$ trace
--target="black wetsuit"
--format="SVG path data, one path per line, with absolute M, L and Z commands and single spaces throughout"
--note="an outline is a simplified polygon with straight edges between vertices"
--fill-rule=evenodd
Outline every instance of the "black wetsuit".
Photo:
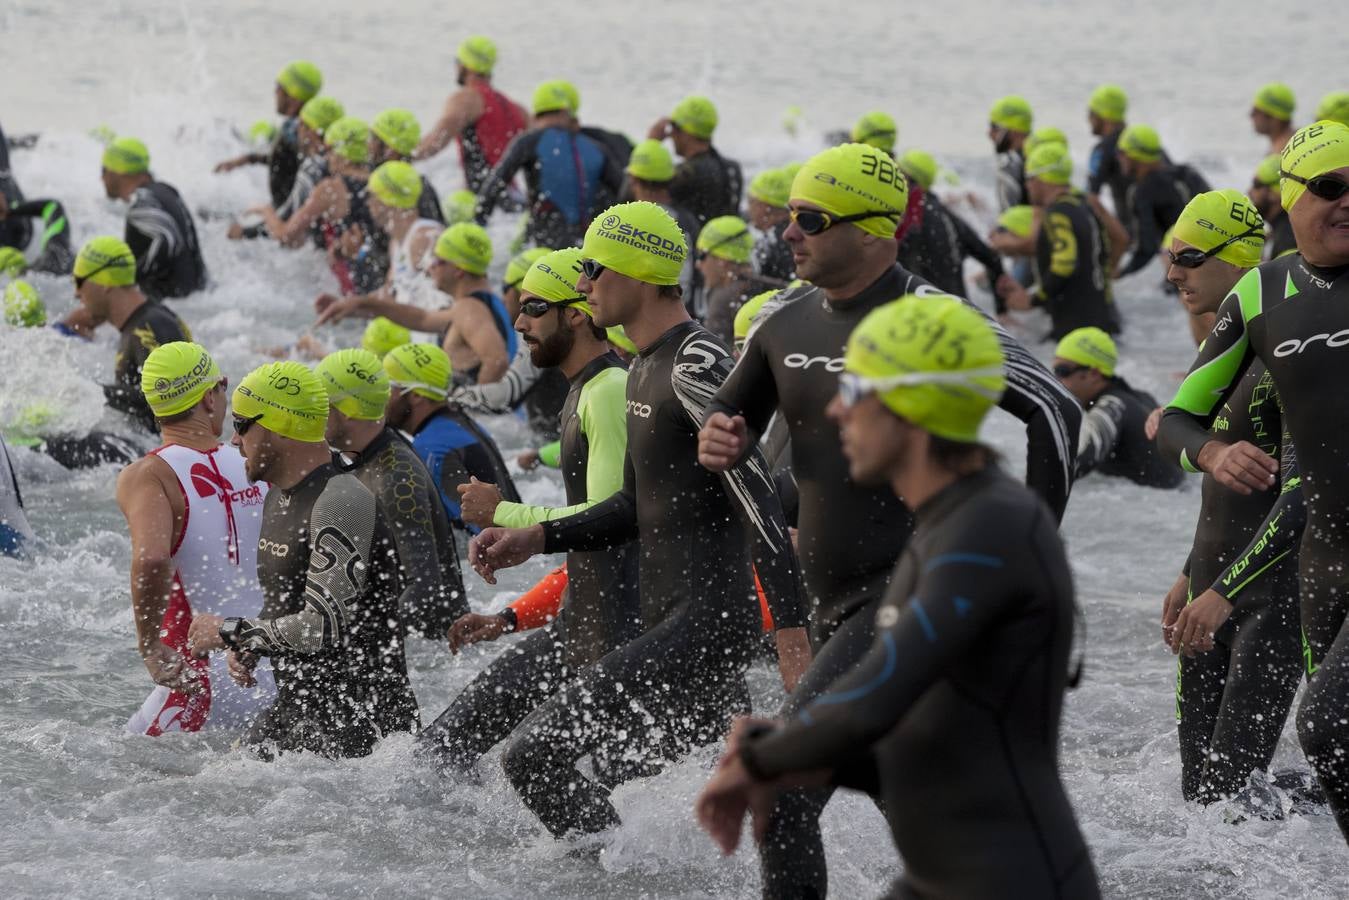
M 1297 243 L 1291 224 L 1291 220 L 1287 213 L 1280 207 L 1276 216 L 1271 220 L 1267 220 L 1269 226 L 1263 255 L 1265 261 L 1274 259 L 1297 250 Z
M 795 278 L 795 264 L 790 245 L 786 242 L 783 236 L 790 223 L 789 219 L 763 233 L 755 245 L 753 258 L 756 272 L 763 277 L 789 282 Z
M 70 228 L 66 213 L 60 202 L 52 199 L 37 199 L 23 202 L 9 209 L 9 218 L 40 219 L 39 241 L 36 256 L 28 265 L 28 270 L 58 275 L 69 275 L 73 269 L 75 254 L 70 241 Z
M 18 206 L 24 202 L 24 196 L 10 168 L 9 145 L 2 128 L 0 131 L 0 191 L 11 208 Z M 10 246 L 22 251 L 26 249 L 31 239 L 31 223 L 25 217 L 10 217 L 0 221 L 0 246 Z
M 706 328 L 730 346 L 734 342 L 734 319 L 741 306 L 748 300 L 767 290 L 777 290 L 785 287 L 787 283 L 752 276 L 744 279 L 740 279 L 709 289 L 704 286 L 701 290 L 702 296 L 699 306 L 703 311 L 703 322 Z
M 519 171 L 524 170 L 528 199 L 527 239 L 536 246 L 559 249 L 581 244 L 592 217 L 614 204 L 623 183 L 623 171 L 601 144 L 588 136 L 557 126 L 533 129 L 515 137 L 478 193 L 477 222 L 485 226 L 493 209 Z
M 1004 272 L 1000 256 L 987 245 L 970 226 L 944 206 L 938 197 L 914 184 L 909 189 L 919 194 L 917 222 L 907 229 L 898 246 L 898 263 L 942 291 L 963 297 L 966 292 L 963 270 L 964 260 L 970 256 L 982 264 L 988 276 L 990 289 Z
M 1170 458 L 1159 452 L 1157 445 L 1146 437 L 1145 426 L 1147 418 L 1159 405 L 1151 395 L 1131 387 L 1123 378 L 1113 377 L 1103 392 L 1088 404 L 1082 425 L 1077 461 L 1077 478 L 1096 471 L 1104 475 L 1123 477 L 1144 486 L 1162 488 L 1177 488 L 1184 479 L 1182 469 Z
M 784 708 L 784 715 L 791 715 L 859 661 L 873 642 L 875 610 L 913 528 L 913 517 L 888 487 L 865 487 L 852 482 L 836 428 L 823 411 L 836 394 L 845 343 L 855 326 L 868 312 L 907 293 L 939 293 L 897 264 L 859 295 L 839 305 L 827 302 L 821 290 L 809 285 L 791 289 L 769 302 L 730 377 L 708 409 L 745 417 L 753 438 L 765 430 L 775 410 L 785 421 L 791 437 L 792 468 L 799 492 L 799 553 L 811 606 L 811 637 L 816 657 Z M 1000 405 L 1028 424 L 1027 480 L 1058 515 L 1062 515 L 1071 485 L 1081 409 L 1050 372 L 995 323 L 1007 360 L 1008 386 Z M 795 792 L 783 796 L 761 851 L 766 896 L 825 893 L 827 875 L 818 819 L 829 798 L 829 791 Z
M 1297 602 L 1297 558 L 1290 541 L 1279 541 L 1280 552 L 1267 558 L 1261 552 L 1245 552 L 1252 538 L 1292 529 L 1291 520 L 1263 525 L 1277 497 L 1270 491 L 1254 491 L 1244 496 L 1221 485 L 1208 473 L 1203 478 L 1201 507 L 1193 545 L 1186 567 L 1190 601 L 1212 587 L 1234 605 L 1232 616 L 1214 635 L 1214 650 L 1179 658 L 1176 681 L 1176 715 L 1182 766 L 1182 788 L 1185 799 L 1209 802 L 1238 793 L 1246 784 L 1252 769 L 1268 769 L 1290 709 L 1302 667 Z M 1257 359 L 1245 371 L 1207 430 L 1211 439 L 1230 444 L 1246 440 L 1281 461 L 1285 489 L 1294 479 L 1292 453 L 1282 453 L 1282 411 L 1272 377 Z M 1166 458 L 1178 461 L 1183 448 L 1172 443 L 1174 428 L 1159 434 L 1158 448 Z
M 384 286 L 388 277 L 390 253 L 388 234 L 376 224 L 368 206 L 368 179 L 342 174 L 342 180 L 348 193 L 348 214 L 334 225 L 333 241 L 338 239 L 342 233 L 353 227 L 359 227 L 364 235 L 364 242 L 356 258 L 349 261 L 349 274 L 356 292 L 362 294 L 375 292 Z
M 387 427 L 360 453 L 344 457 L 335 453 L 335 465 L 345 471 L 351 471 L 376 496 L 395 542 L 397 555 L 401 563 L 404 587 L 397 604 L 408 630 L 439 639 L 451 623 L 469 611 L 456 545 L 448 515 L 427 469 L 411 445 L 397 430 Z
M 993 469 L 958 480 L 918 508 L 916 528 L 876 615 L 877 639 L 857 666 L 787 724 L 748 741 L 741 757 L 752 773 L 763 778 L 829 768 L 836 785 L 862 790 L 881 798 L 905 870 L 894 897 L 1098 898 L 1095 870 L 1058 772 L 1058 739 L 1073 631 L 1074 605 L 1071 573 L 1052 513 L 1027 490 Z
M 608 130 L 595 126 L 580 126 L 579 132 L 600 144 L 613 160 L 620 170 L 624 169 L 630 160 L 633 147 L 632 143 L 624 134 Z
M 302 156 L 300 152 L 298 131 L 299 123 L 298 117 L 291 116 L 284 120 L 269 151 L 260 161 L 266 162 L 268 169 L 268 181 L 271 203 L 274 208 L 279 208 L 291 194 L 301 165 Z
M 111 408 L 126 413 L 149 433 L 157 433 L 157 428 L 154 417 L 141 389 L 141 374 L 144 363 L 152 351 L 164 343 L 192 340 L 190 330 L 174 312 L 159 302 L 149 300 L 133 311 L 120 330 L 120 339 L 115 360 L 113 384 L 104 385 L 104 392 L 107 403 Z
M 1186 204 L 1197 194 L 1209 191 L 1209 186 L 1200 174 L 1188 165 L 1162 165 L 1129 187 L 1128 209 L 1135 226 L 1132 236 L 1134 240 L 1133 252 L 1127 263 L 1122 265 L 1121 275 L 1128 275 L 1145 267 L 1160 253 L 1163 237 L 1178 219 Z
M 1183 459 L 1192 465 L 1208 436 L 1207 425 L 1255 356 L 1266 364 L 1283 403 L 1284 425 L 1296 447 L 1308 519 L 1299 548 L 1300 611 L 1310 683 L 1298 710 L 1298 730 L 1303 748 L 1329 800 L 1342 832 L 1349 838 L 1349 565 L 1349 482 L 1344 477 L 1349 450 L 1342 437 L 1349 424 L 1349 393 L 1340 389 L 1349 341 L 1349 265 L 1331 269 L 1311 266 L 1297 253 L 1264 264 L 1245 275 L 1218 310 L 1216 326 L 1162 420 L 1163 439 L 1183 448 Z
M 1128 232 L 1132 234 L 1134 229 L 1128 199 L 1128 191 L 1132 181 L 1122 172 L 1117 155 L 1118 141 L 1123 129 L 1103 135 L 1093 149 L 1089 158 L 1087 192 L 1098 196 L 1106 187 L 1110 191 L 1115 215 Z
M 403 586 L 393 538 L 374 495 L 354 476 L 325 463 L 288 491 L 273 487 L 266 500 L 258 551 L 258 574 L 265 598 L 260 617 L 242 620 L 237 647 L 273 659 L 277 700 L 251 727 L 245 741 L 265 752 L 305 750 L 332 756 L 364 756 L 379 738 L 393 732 L 414 730 L 418 724 L 417 705 L 407 675 L 398 598 Z
M 681 161 L 669 186 L 673 204 L 688 210 L 696 218 L 700 228 L 710 219 L 726 215 L 738 215 L 743 188 L 743 173 L 738 162 L 722 157 L 713 147 Z
M 1093 326 L 1112 334 L 1120 332 L 1120 323 L 1111 288 L 1109 246 L 1102 224 L 1082 194 L 1068 191 L 1047 207 L 1036 240 L 1036 266 L 1040 287 L 1032 296 L 1032 303 L 1048 310 L 1052 323 L 1050 337 L 1057 339 L 1078 328 Z
M 996 155 L 996 191 L 999 209 L 1004 211 L 1012 207 L 1029 203 L 1029 198 L 1024 177 L 1024 152 L 1019 149 L 1009 149 Z
M 419 738 L 420 745 L 434 753 L 440 764 L 469 770 L 485 752 L 507 737 L 523 719 L 581 671 L 640 633 L 637 571 L 639 548 L 634 541 L 615 549 L 567 553 L 567 595 L 558 618 L 502 653 L 465 688 L 447 709 Z M 610 353 L 593 361 L 572 380 L 564 409 L 560 452 L 567 505 L 579 504 L 588 500 L 587 475 L 590 445 L 577 412 L 583 387 L 596 375 L 623 364 Z
M 151 181 L 136 190 L 130 199 L 126 220 L 124 238 L 137 260 L 137 284 L 150 299 L 177 298 L 185 297 L 206 287 L 207 273 L 191 214 L 176 189 L 163 182 Z
M 605 656 L 521 723 L 503 758 L 507 775 L 528 806 L 554 835 L 597 832 L 618 822 L 606 785 L 636 774 L 639 767 L 678 757 L 690 748 L 722 738 L 732 715 L 749 709 L 743 674 L 755 652 L 762 623 L 751 570 L 752 559 L 779 629 L 806 623 L 790 542 L 767 464 L 757 451 L 725 475 L 713 475 L 696 462 L 697 434 L 708 402 L 731 368 L 730 351 L 696 323 L 684 322 L 664 333 L 632 363 L 627 389 L 628 448 L 623 490 L 602 502 L 569 518 L 543 523 L 546 552 L 598 550 L 641 538 L 639 572 L 642 635 Z M 587 754 L 602 761 L 624 760 L 623 772 L 608 772 L 605 786 L 575 770 L 576 761 Z

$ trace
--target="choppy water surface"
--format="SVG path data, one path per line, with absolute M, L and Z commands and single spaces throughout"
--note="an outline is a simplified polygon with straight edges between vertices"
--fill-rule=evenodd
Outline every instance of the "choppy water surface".
M 624 825 L 605 837 L 599 863 L 570 857 L 520 805 L 490 755 L 481 786 L 446 783 L 413 760 L 408 737 L 387 740 L 369 759 L 338 763 L 301 755 L 265 765 L 231 749 L 225 734 L 134 738 L 120 730 L 149 687 L 135 651 L 127 588 L 128 542 L 114 500 L 112 468 L 72 474 L 26 451 L 17 458 L 33 525 L 44 541 L 33 563 L 0 562 L 0 892 L 7 896 L 230 895 L 532 897 L 755 897 L 759 879 L 752 854 L 721 860 L 688 813 L 715 755 L 710 748 L 657 777 L 623 786 L 615 797 Z M 585 92 L 587 118 L 639 130 L 688 88 L 708 91 L 723 105 L 724 147 L 752 172 L 817 150 L 816 133 L 875 106 L 897 113 L 903 144 L 929 147 L 985 196 L 990 173 L 982 136 L 984 108 L 995 95 L 1020 88 L 1035 102 L 1042 123 L 1067 127 L 1080 163 L 1090 146 L 1079 107 L 1097 80 L 1119 79 L 1183 156 L 1198 156 L 1216 186 L 1243 186 L 1263 147 L 1244 125 L 1245 99 L 1259 82 L 1281 74 L 1308 102 L 1336 85 L 1318 61 L 1337 51 L 1330 30 L 1306 26 L 1297 10 L 1234 2 L 1217 15 L 1041 2 L 1011 14 L 958 0 L 939 18 L 912 18 L 881 2 L 851 3 L 847 17 L 811 5 L 686 3 L 656 11 L 603 0 L 552 14 L 544 41 L 518 1 L 475 10 L 473 25 L 503 43 L 502 84 L 520 97 L 540 78 L 569 74 Z M 311 322 L 309 302 L 331 282 L 317 255 L 225 241 L 220 217 L 265 197 L 261 170 L 213 177 L 209 164 L 240 149 L 231 129 L 269 113 L 271 73 L 291 55 L 312 55 L 356 114 L 404 104 L 429 118 L 447 89 L 450 50 L 467 28 L 464 9 L 420 1 L 373 9 L 305 0 L 291 4 L 115 2 L 98 5 L 11 0 L 0 12 L 7 53 L 3 123 L 10 133 L 44 132 L 38 150 L 13 155 L 25 192 L 64 200 L 79 238 L 121 229 L 121 209 L 100 197 L 97 144 L 82 133 L 97 123 L 146 138 L 160 176 L 178 185 L 196 211 L 215 288 L 176 307 L 235 380 Z M 1329 817 L 1224 825 L 1223 811 L 1182 806 L 1173 720 L 1173 658 L 1159 645 L 1158 604 L 1186 555 L 1198 501 L 1197 483 L 1168 494 L 1092 477 L 1077 486 L 1064 526 L 1089 627 L 1087 679 L 1069 698 L 1062 736 L 1064 774 L 1109 897 L 1331 898 L 1349 894 L 1349 853 Z M 28 397 L 46 399 L 71 427 L 89 428 L 102 417 L 95 381 L 110 370 L 114 335 L 105 332 L 92 347 L 0 330 L 0 419 L 10 421 Z M 1191 354 L 1183 317 L 1151 269 L 1118 289 L 1128 323 L 1121 370 L 1136 384 L 1167 397 Z M 825 814 L 834 896 L 878 895 L 898 867 L 883 821 L 866 800 L 843 796 Z M 414 641 L 409 654 L 415 688 L 428 720 L 501 648 L 489 646 L 452 658 L 440 644 Z M 474 608 L 497 609 L 545 571 L 539 560 L 490 587 L 472 580 Z M 773 711 L 782 697 L 774 674 L 760 667 L 750 672 L 758 710 Z M 999 415 L 988 430 L 1019 470 L 1022 445 L 1017 424 Z M 516 452 L 529 438 L 515 418 L 487 420 L 503 449 Z M 520 479 L 528 500 L 561 500 L 557 479 L 537 473 Z M 56 313 L 74 304 L 68 279 L 34 278 Z M 426 167 L 443 194 L 460 182 L 449 154 Z M 808 126 L 794 139 L 777 126 L 789 103 L 802 106 Z M 1289 730 L 1275 765 L 1305 765 Z M 356 324 L 322 333 L 333 349 L 354 342 Z M 504 246 L 515 224 L 498 216 L 492 233 Z M 1046 329 L 1029 321 L 1028 341 Z

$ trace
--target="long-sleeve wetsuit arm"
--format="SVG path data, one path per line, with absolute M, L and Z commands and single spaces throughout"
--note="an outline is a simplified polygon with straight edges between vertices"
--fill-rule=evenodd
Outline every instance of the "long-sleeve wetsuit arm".
M 954 226 L 958 243 L 962 254 L 976 259 L 984 268 L 988 276 L 990 289 L 1004 272 L 1001 256 L 991 248 L 963 218 L 953 212 L 948 212 L 949 218 Z
M 465 596 L 456 553 L 448 555 L 454 562 L 451 572 L 447 573 L 442 568 L 431 511 L 423 508 L 426 501 L 433 503 L 440 502 L 428 479 L 428 473 L 420 467 L 412 466 L 395 478 L 386 476 L 380 485 L 379 504 L 390 513 L 388 521 L 403 578 L 403 588 L 398 599 L 398 608 L 407 616 L 429 604 L 436 605 L 441 600 Z M 453 577 L 453 583 L 446 583 L 446 575 Z
M 716 411 L 731 416 L 744 416 L 750 433 L 750 439 L 742 460 L 747 457 L 769 424 L 778 405 L 777 387 L 769 361 L 760 327 L 765 323 L 765 316 L 771 312 L 767 305 L 751 332 L 739 358 L 732 370 L 707 404 L 707 416 Z
M 599 550 L 621 545 L 637 538 L 639 533 L 636 509 L 635 473 L 630 459 L 625 453 L 623 488 L 606 499 L 585 510 L 562 519 L 541 522 L 545 537 L 544 553 Z
M 237 648 L 268 656 L 311 654 L 323 649 L 339 646 L 344 642 L 351 614 L 350 606 L 364 593 L 371 566 L 375 527 L 379 520 L 376 498 L 354 478 L 331 481 L 314 504 L 309 521 L 310 558 L 304 591 L 306 604 L 300 612 L 271 619 L 243 618 L 238 634 Z
M 540 378 L 542 372 L 533 364 L 527 345 L 522 341 L 508 370 L 502 378 L 490 383 L 465 386 L 455 390 L 451 398 L 461 406 L 477 411 L 496 414 L 506 413 L 518 406 Z
M 1122 400 L 1110 394 L 1104 394 L 1098 398 L 1094 405 L 1087 411 L 1083 419 L 1077 455 L 1077 476 L 1081 477 L 1094 470 L 1107 460 L 1115 451 L 1128 409 Z
M 520 169 L 524 166 L 533 155 L 538 142 L 538 132 L 531 131 L 515 136 L 504 153 L 481 186 L 477 197 L 476 220 L 480 225 L 485 225 L 500 198 L 505 194 L 507 187 Z
M 1162 236 L 1157 228 L 1154 193 L 1146 183 L 1138 183 L 1133 192 L 1134 198 L 1132 210 L 1135 229 L 1135 242 L 1132 255 L 1120 272 L 1121 276 L 1132 274 L 1147 266 L 1159 253 Z
M 970 535 L 970 541 L 926 560 L 908 600 L 898 607 L 883 604 L 878 615 L 878 636 L 865 658 L 804 709 L 796 720 L 748 742 L 742 754 L 746 764 L 757 777 L 774 778 L 788 773 L 835 767 L 841 759 L 862 751 L 890 732 L 928 688 L 986 637 L 989 628 L 1013 615 L 1031 591 L 1010 584 L 1017 560 L 987 529 L 984 536 Z M 1029 560 L 1037 558 L 1032 547 L 1015 549 Z
M 1252 269 L 1236 286 L 1219 308 L 1213 330 L 1204 342 L 1186 377 L 1163 413 L 1157 436 L 1159 451 L 1168 458 L 1175 459 L 1188 472 L 1197 472 L 1199 453 L 1203 446 L 1213 439 L 1208 430 L 1217 412 L 1240 378 L 1252 356 L 1241 294 L 1254 291 L 1258 303 L 1259 273 Z
M 1254 533 L 1249 544 L 1218 577 L 1210 587 L 1232 603 L 1239 603 L 1241 591 L 1260 580 L 1268 570 L 1294 550 L 1299 543 L 1306 520 L 1306 506 L 1294 446 L 1286 430 L 1280 454 L 1281 488 L 1280 496 L 1259 528 Z
M 182 238 L 176 223 L 169 213 L 157 205 L 133 202 L 127 213 L 124 239 L 136 257 L 138 281 L 153 280 L 152 276 L 162 271 L 171 264 L 170 259 L 179 252 Z
M 626 414 L 626 380 L 621 369 L 614 368 L 595 376 L 582 389 L 577 411 L 588 448 L 586 463 L 586 499 L 579 503 L 564 507 L 533 506 L 505 501 L 498 504 L 494 516 L 494 525 L 506 527 L 524 527 L 545 521 L 563 518 L 588 509 L 621 489 L 627 445 Z

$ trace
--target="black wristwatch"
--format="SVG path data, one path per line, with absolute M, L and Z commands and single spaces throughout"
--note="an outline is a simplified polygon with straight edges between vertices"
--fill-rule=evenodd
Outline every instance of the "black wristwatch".
M 239 635 L 242 629 L 244 619 L 237 617 L 225 618 L 219 629 L 218 633 L 222 641 L 229 649 L 242 650 L 239 641 Z
M 515 632 L 518 628 L 518 618 L 515 609 L 508 607 L 496 615 L 505 621 L 508 632 Z

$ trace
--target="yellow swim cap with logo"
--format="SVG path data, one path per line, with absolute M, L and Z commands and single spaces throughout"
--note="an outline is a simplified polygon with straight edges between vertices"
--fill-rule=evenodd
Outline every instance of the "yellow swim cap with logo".
M 640 180 L 655 183 L 665 183 L 673 179 L 675 171 L 672 155 L 660 140 L 647 139 L 634 146 L 626 170 L 629 175 Z
M 1336 91 L 1326 94 L 1320 101 L 1315 117 L 1317 121 L 1328 120 L 1349 126 L 1349 91 Z
M 1007 231 L 1012 234 L 1022 238 L 1029 237 L 1034 224 L 1034 209 L 1028 205 L 1016 205 L 1009 208 L 999 215 L 997 222 L 998 227 Z
M 1162 149 L 1160 138 L 1155 129 L 1143 124 L 1135 124 L 1127 126 L 1120 135 L 1117 145 L 1119 151 L 1132 160 L 1145 163 L 1155 162 L 1161 159 Z
M 844 357 L 844 372 L 859 377 L 875 390 L 881 402 L 898 416 L 938 437 L 964 443 L 976 442 L 983 417 L 1000 399 L 1005 388 L 1004 355 L 995 332 L 982 315 L 959 300 L 946 295 L 907 295 L 873 310 L 856 327 L 849 338 Z
M 371 122 L 371 131 L 386 145 L 402 156 L 410 156 L 414 151 L 420 139 L 421 133 L 420 125 L 414 114 L 409 110 L 400 108 L 393 108 L 382 111 Z
M 657 204 L 643 201 L 636 201 L 613 206 L 594 218 L 586 232 L 582 248 L 582 258 L 595 260 L 605 267 L 635 280 L 657 285 L 677 285 L 683 264 L 689 251 L 686 236 L 668 212 Z
M 792 180 L 784 168 L 774 168 L 757 173 L 751 181 L 748 190 L 749 197 L 774 208 L 785 208 L 789 201 Z
M 475 223 L 469 222 L 460 222 L 444 230 L 437 239 L 434 249 L 435 256 L 471 274 L 484 275 L 491 263 L 493 252 L 492 243 L 485 229 Z
M 747 264 L 751 260 L 754 242 L 747 223 L 738 216 L 729 215 L 714 218 L 708 221 L 700 231 L 696 244 L 697 250 L 715 257 L 739 264 Z
M 504 283 L 507 289 L 519 287 L 525 276 L 534 263 L 552 252 L 549 248 L 538 247 L 523 251 L 512 257 L 506 267 L 503 278 Z
M 305 103 L 300 112 L 300 120 L 317 134 L 322 135 L 330 125 L 344 117 L 345 113 L 343 105 L 334 98 L 323 96 L 313 98 Z
M 1182 211 L 1171 232 L 1172 237 L 1200 250 L 1208 251 L 1240 235 L 1247 235 L 1225 247 L 1216 254 L 1217 258 L 1241 268 L 1250 268 L 1260 264 L 1265 241 L 1265 222 L 1257 209 L 1247 196 L 1236 190 L 1228 189 L 1201 193 L 1193 197 Z
M 117 174 L 139 174 L 148 172 L 150 165 L 150 154 L 145 144 L 134 137 L 117 137 L 108 143 L 102 156 L 101 164 L 104 169 Z
M 291 98 L 301 101 L 307 101 L 316 96 L 322 88 L 322 76 L 317 66 L 310 61 L 299 60 L 290 63 L 283 68 L 278 75 L 276 81 Z
M 537 297 L 555 303 L 561 303 L 580 309 L 593 317 L 593 313 L 588 303 L 576 288 L 581 271 L 582 250 L 573 247 L 549 252 L 533 263 L 521 282 L 520 288 L 522 295 Z
M 388 353 L 383 360 L 383 368 L 392 385 L 432 400 L 443 400 L 447 398 L 453 370 L 449 358 L 441 347 L 427 343 L 409 343 L 396 348 Z
M 1022 97 L 1018 95 L 1008 95 L 997 100 L 990 109 L 989 120 L 995 126 L 1011 131 L 1027 133 L 1031 132 L 1033 119 L 1032 110 L 1028 102 Z
M 1286 84 L 1275 82 L 1262 86 L 1255 95 L 1252 102 L 1254 108 L 1286 123 L 1292 119 L 1296 103 L 1295 96 L 1291 88 Z
M 849 223 L 865 232 L 881 238 L 892 238 L 906 208 L 908 195 L 907 180 L 892 159 L 882 151 L 865 144 L 850 143 L 830 148 L 815 155 L 796 174 L 791 187 L 791 200 L 809 203 L 837 217 L 871 213 L 870 217 Z
M 249 373 L 232 393 L 233 414 L 239 418 L 255 419 L 258 425 L 279 436 L 307 443 L 323 442 L 329 408 L 328 396 L 319 377 L 309 368 L 296 361 L 282 361 L 265 364 Z
M 368 182 L 369 191 L 380 201 L 390 207 L 407 210 L 416 208 L 423 188 L 421 176 L 408 162 L 392 160 L 379 165 L 371 175 Z
M 1281 169 L 1285 176 L 1290 174 L 1306 180 L 1340 168 L 1349 167 L 1349 126 L 1329 121 L 1321 121 L 1299 129 L 1288 142 L 1281 154 Z M 1306 191 L 1306 185 L 1289 177 L 1281 177 L 1281 204 L 1285 210 L 1290 210 Z
M 411 331 L 381 315 L 371 320 L 362 335 L 361 346 L 381 359 L 388 352 L 398 346 L 411 341 Z
M 1035 178 L 1047 184 L 1065 186 L 1070 183 L 1073 165 L 1067 147 L 1057 143 L 1048 143 L 1038 146 L 1025 160 L 1024 174 L 1027 179 Z
M 379 356 L 365 349 L 342 349 L 326 356 L 314 369 L 326 390 L 330 406 L 349 418 L 365 421 L 374 421 L 383 417 L 390 392 L 390 383 Z
M 468 37 L 462 41 L 457 50 L 456 59 L 467 69 L 479 74 L 490 75 L 494 68 L 497 57 L 497 48 L 493 41 L 484 36 L 479 35 Z
M 672 123 L 682 131 L 704 140 L 710 139 L 718 123 L 718 114 L 715 105 L 706 96 L 692 95 L 681 100 L 675 107 L 670 116 Z
M 220 370 L 205 348 L 193 342 L 177 341 L 160 345 L 151 352 L 143 364 L 140 386 L 145 399 L 156 417 L 166 418 L 190 409 L 221 380 Z
M 902 155 L 898 161 L 899 168 L 914 182 L 925 190 L 930 188 L 935 181 L 938 173 L 939 167 L 934 157 L 924 151 L 917 149 L 911 149 Z
M 325 144 L 338 156 L 352 163 L 363 165 L 369 161 L 369 129 L 365 122 L 353 116 L 344 116 L 328 126 L 324 133 Z
M 136 260 L 129 246 L 119 238 L 105 235 L 92 238 L 81 247 L 72 270 L 73 277 L 104 286 L 117 287 L 129 286 L 136 282 Z
M 1123 89 L 1117 85 L 1111 84 L 1104 84 L 1096 88 L 1091 94 L 1088 105 L 1089 110 L 1105 121 L 1120 122 L 1124 120 L 1127 111 L 1128 101 L 1127 95 Z
M 1114 377 L 1118 358 L 1117 350 L 1114 340 L 1102 329 L 1093 326 L 1080 328 L 1071 331 L 1060 340 L 1055 349 L 1055 356 L 1098 371 L 1107 377 Z
M 897 137 L 897 125 L 892 117 L 881 111 L 871 111 L 861 116 L 853 126 L 850 132 L 851 142 L 870 145 L 889 153 L 893 153 Z
M 554 112 L 563 111 L 574 114 L 573 103 L 573 97 L 568 84 L 560 80 L 555 79 L 540 83 L 535 89 L 532 100 L 532 113 L 536 116 Z
M 37 290 L 25 280 L 15 280 L 6 286 L 4 293 L 4 319 L 10 325 L 20 327 L 40 327 L 46 323 L 46 308 Z

